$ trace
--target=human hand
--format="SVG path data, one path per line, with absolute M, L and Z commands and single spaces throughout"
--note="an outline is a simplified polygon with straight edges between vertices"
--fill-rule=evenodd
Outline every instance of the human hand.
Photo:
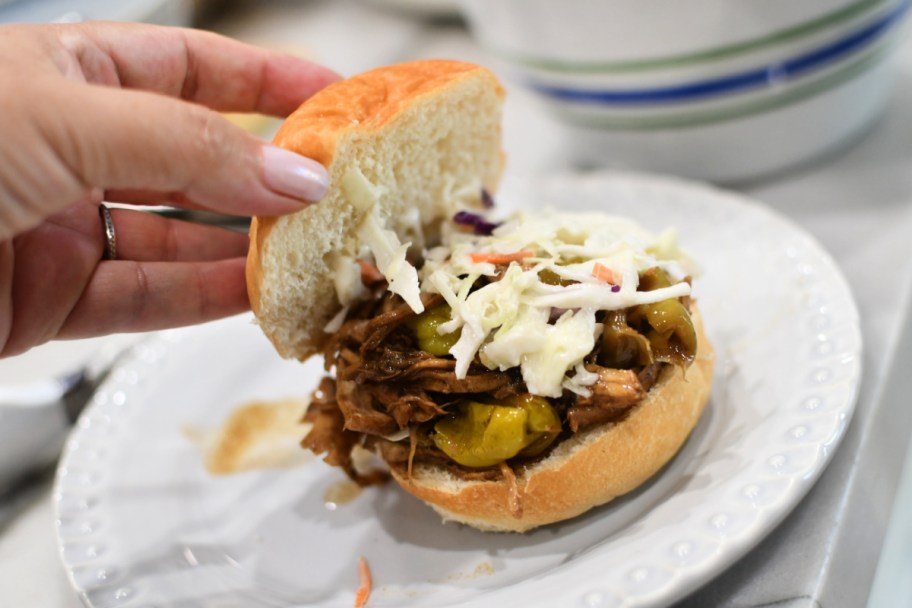
M 131 24 L 91 23 L 77 25 L 0 27 L 0 305 L 0 356 L 12 355 L 49 340 L 174 327 L 227 316 L 248 309 L 244 272 L 247 236 L 213 227 L 194 225 L 134 210 L 112 209 L 111 214 L 116 231 L 117 260 L 102 260 L 106 243 L 98 208 L 102 200 L 142 204 L 169 204 L 241 215 L 277 215 L 293 212 L 322 197 L 329 178 L 318 163 L 267 144 L 236 127 L 213 110 L 286 115 L 316 91 L 339 77 L 330 70 L 300 59 L 260 49 L 205 32 Z

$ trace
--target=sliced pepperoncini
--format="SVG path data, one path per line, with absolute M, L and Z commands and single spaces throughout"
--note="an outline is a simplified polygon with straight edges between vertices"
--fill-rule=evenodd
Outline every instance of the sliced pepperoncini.
M 670 363 L 683 367 L 688 367 L 696 355 L 697 341 L 696 333 L 690 314 L 685 306 L 677 299 L 669 299 L 654 303 L 638 305 L 630 310 L 628 317 L 630 323 L 636 325 L 645 321 L 649 328 L 645 332 L 656 360 Z M 670 286 L 672 283 L 666 272 L 659 268 L 653 268 L 640 275 L 640 291 L 649 291 Z
M 603 326 L 599 363 L 606 367 L 618 369 L 631 369 L 636 367 L 648 365 L 654 362 L 654 358 L 650 342 L 645 336 L 628 325 L 625 311 L 612 311 L 607 313 Z
M 436 356 L 443 356 L 448 355 L 450 350 L 457 342 L 461 334 L 461 330 L 442 334 L 438 333 L 438 327 L 451 319 L 451 309 L 448 305 L 444 304 L 427 310 L 409 320 L 408 325 L 417 339 L 419 348 Z
M 545 450 L 559 434 L 561 426 L 558 415 L 545 398 L 530 395 L 513 397 L 502 404 L 492 404 L 468 401 L 457 406 L 453 412 L 437 422 L 431 437 L 434 444 L 450 458 L 461 465 L 473 468 L 493 466 L 516 456 L 535 456 Z
M 661 288 L 671 287 L 672 283 L 670 278 L 664 270 L 658 267 L 654 267 L 642 272 L 639 276 L 639 280 L 638 291 L 652 291 Z
M 552 270 L 545 268 L 538 273 L 539 279 L 542 283 L 549 285 L 556 285 L 567 286 L 572 284 L 575 282 L 561 277 Z

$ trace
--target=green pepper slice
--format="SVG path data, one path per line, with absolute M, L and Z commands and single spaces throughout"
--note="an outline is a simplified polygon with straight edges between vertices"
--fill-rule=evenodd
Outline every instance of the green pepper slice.
M 696 332 L 690 314 L 685 306 L 677 299 L 669 299 L 649 304 L 644 304 L 633 307 L 628 315 L 630 323 L 636 325 L 645 321 L 648 328 L 644 333 L 648 339 L 654 356 L 656 360 L 670 363 L 683 367 L 688 367 L 696 355 L 697 341 Z M 665 272 L 658 268 L 653 268 L 640 275 L 640 291 L 647 291 L 672 286 L 671 280 Z
M 603 366 L 616 369 L 631 369 L 651 364 L 655 361 L 650 342 L 645 336 L 628 325 L 625 311 L 610 311 L 606 315 L 603 325 L 599 362 Z
M 502 404 L 491 404 L 474 401 L 467 401 L 457 406 L 454 411 L 437 422 L 431 437 L 435 445 L 456 463 L 472 468 L 480 468 L 494 466 L 518 455 L 527 456 L 537 456 L 550 445 L 560 432 L 560 419 L 545 398 L 529 395 L 523 395 L 508 400 Z
M 575 283 L 575 281 L 565 279 L 550 269 L 545 268 L 538 273 L 539 278 L 542 283 L 549 285 L 556 285 L 567 286 Z
M 461 334 L 461 329 L 451 332 L 442 334 L 438 333 L 438 327 L 451 320 L 451 308 L 447 304 L 442 304 L 411 318 L 407 323 L 417 340 L 419 348 L 436 356 L 443 356 L 448 355 L 450 350 L 457 342 Z

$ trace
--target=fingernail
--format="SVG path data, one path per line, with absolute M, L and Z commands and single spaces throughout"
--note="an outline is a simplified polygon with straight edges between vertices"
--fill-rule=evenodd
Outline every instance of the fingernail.
M 326 169 L 319 163 L 311 159 L 273 145 L 265 145 L 263 151 L 264 179 L 269 188 L 279 193 L 292 197 L 314 202 L 319 200 L 326 194 L 329 183 L 329 179 Z

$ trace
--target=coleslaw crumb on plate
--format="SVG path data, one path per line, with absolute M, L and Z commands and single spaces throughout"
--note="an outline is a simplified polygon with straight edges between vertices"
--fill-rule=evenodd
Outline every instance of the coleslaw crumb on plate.
M 368 602 L 372 589 L 373 584 L 372 575 L 369 565 L 365 557 L 361 556 L 358 562 L 358 566 L 359 586 L 356 592 L 354 608 L 363 608 Z

